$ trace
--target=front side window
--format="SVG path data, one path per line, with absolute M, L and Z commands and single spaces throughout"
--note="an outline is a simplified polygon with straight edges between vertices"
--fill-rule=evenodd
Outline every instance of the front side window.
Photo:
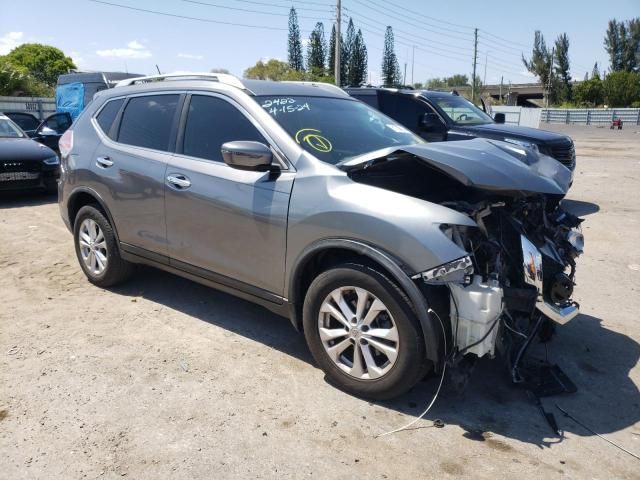
M 70 115 L 65 113 L 58 113 L 60 114 L 55 114 L 46 119 L 44 125 L 59 134 L 63 133 L 71 126 L 72 122 Z
M 412 133 L 400 124 L 365 104 L 348 98 L 338 98 L 295 96 L 257 96 L 256 100 L 287 132 L 300 146 L 321 160 L 335 165 L 350 158 L 387 147 L 425 143 L 422 139 Z
M 384 110 L 389 116 L 413 131 L 417 130 L 419 126 L 421 118 L 425 113 L 433 113 L 433 111 L 424 103 L 412 96 L 395 94 L 397 95 L 388 95 L 393 98 L 392 103 L 395 108 L 390 108 L 388 112 L 385 108 Z
M 125 108 L 120 125 L 118 137 L 118 142 L 130 145 L 165 151 L 169 151 L 169 142 L 171 137 L 173 124 L 180 95 L 174 94 L 167 95 L 155 95 L 135 97 L 131 98 Z
M 184 134 L 183 154 L 204 159 L 222 162 L 221 145 L 227 142 L 234 141 L 255 141 L 267 144 L 264 138 L 253 125 L 238 109 L 228 102 L 217 97 L 198 95 L 193 95 L 190 102 Z
M 124 101 L 125 100 L 121 98 L 107 102 L 96 117 L 96 120 L 100 127 L 103 132 L 111 138 L 110 131 L 114 121 Z
M 450 95 L 448 96 L 436 97 L 432 99 L 450 120 L 456 124 L 461 125 L 478 125 L 482 124 L 493 123 L 491 117 L 486 114 L 472 103 L 462 97 Z
M 6 117 L 0 115 L 0 138 L 21 138 L 25 136 L 25 135 L 18 126 Z

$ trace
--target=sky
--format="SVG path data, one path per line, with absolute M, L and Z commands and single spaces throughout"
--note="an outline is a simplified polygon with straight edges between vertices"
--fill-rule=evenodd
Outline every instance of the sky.
M 121 7 L 89 0 L 30 1 L 17 8 L 15 0 L 0 0 L 0 56 L 22 43 L 38 42 L 56 46 L 72 57 L 80 70 L 124 71 L 146 74 L 156 73 L 156 64 L 162 72 L 181 70 L 208 71 L 213 68 L 225 68 L 238 76 L 260 59 L 276 58 L 286 61 L 288 13 L 291 6 L 296 7 L 304 45 L 316 22 L 323 21 L 328 42 L 336 11 L 336 0 L 103 0 Z M 474 29 L 478 28 L 478 75 L 488 83 L 521 83 L 535 81 L 520 61 L 521 54 L 530 55 L 535 31 L 540 29 L 550 47 L 559 34 L 566 32 L 570 40 L 571 73 L 574 78 L 582 80 L 597 60 L 601 70 L 608 67 L 608 58 L 603 47 L 603 40 L 609 18 L 624 20 L 640 15 L 640 0 L 540 0 L 532 1 L 476 0 L 342 0 L 343 21 L 353 18 L 356 28 L 361 28 L 368 49 L 369 80 L 378 84 L 385 26 L 393 26 L 395 36 L 395 50 L 403 72 L 406 64 L 406 83 L 423 82 L 428 79 L 462 73 L 470 76 L 472 70 Z M 122 6 L 158 12 L 168 15 L 131 10 Z

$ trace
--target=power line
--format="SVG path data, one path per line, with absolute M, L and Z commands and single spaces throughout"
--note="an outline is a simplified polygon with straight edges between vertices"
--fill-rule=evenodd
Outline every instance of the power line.
M 407 19 L 396 15 L 388 11 L 384 11 L 374 7 L 367 3 L 361 0 L 352 0 L 379 14 L 383 15 L 387 18 L 392 18 L 397 21 L 403 22 L 403 24 L 409 25 L 422 31 L 424 30 L 429 31 L 438 35 L 447 36 L 447 37 L 462 41 L 472 41 L 468 38 L 464 38 L 453 35 L 446 33 L 438 32 L 426 27 L 422 24 L 415 23 Z
M 256 10 L 237 7 L 226 6 L 202 1 L 194 0 L 180 0 L 186 3 L 194 4 L 204 6 L 229 10 L 239 11 L 266 15 L 288 17 L 290 13 L 283 13 L 267 12 Z M 320 20 L 330 21 L 326 18 L 311 17 L 304 16 L 298 16 L 298 18 Z
M 465 29 L 473 30 L 473 27 L 468 26 L 455 23 L 451 22 L 441 19 L 433 17 L 411 10 L 410 10 L 403 6 L 394 3 L 388 0 L 384 3 L 386 3 L 398 9 L 400 9 L 409 13 L 438 22 L 443 23 Z M 471 32 L 465 34 L 473 35 Z
M 424 37 L 415 35 L 411 33 L 400 30 L 396 28 L 393 33 L 398 32 L 402 35 L 395 35 L 399 38 L 403 38 L 404 34 L 410 37 L 404 40 L 415 43 L 414 39 L 418 39 L 428 43 L 433 43 L 448 46 L 446 47 L 456 48 L 462 50 L 466 53 L 469 49 L 464 47 L 459 47 L 455 45 L 451 45 L 447 43 L 437 41 Z M 373 28 L 377 28 L 377 27 L 361 20 L 359 17 L 368 18 L 350 9 L 343 9 L 358 16 L 358 22 Z M 453 54 L 461 55 L 463 53 L 452 51 L 447 49 L 441 48 L 442 51 L 449 52 Z M 386 25 L 383 23 L 378 21 L 372 20 L 380 25 Z
M 330 10 L 332 6 L 316 2 L 304 2 L 300 0 L 289 1 L 285 0 L 272 0 L 275 1 L 283 1 L 289 4 L 287 5 L 276 5 L 271 2 L 264 2 L 253 0 L 235 0 L 235 1 L 243 3 L 253 4 L 266 6 L 280 8 L 290 9 L 292 6 L 296 8 L 296 10 L 307 11 L 322 12 L 326 12 Z M 325 9 L 321 9 L 304 7 L 296 7 L 293 3 L 297 4 L 298 3 L 316 5 L 321 5 L 326 7 Z
M 174 14 L 147 9 L 145 9 L 109 2 L 102 0 L 86 0 L 90 2 L 141 12 L 174 18 L 196 21 L 207 23 L 219 24 L 242 27 L 249 28 L 263 29 L 281 31 L 286 31 L 289 29 L 287 28 L 259 25 L 244 24 L 196 17 Z

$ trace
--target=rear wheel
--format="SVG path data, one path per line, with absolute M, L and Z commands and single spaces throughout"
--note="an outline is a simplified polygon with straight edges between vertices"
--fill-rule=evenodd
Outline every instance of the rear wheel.
M 112 227 L 100 210 L 93 205 L 89 205 L 81 208 L 76 216 L 74 224 L 74 238 L 77 257 L 81 267 L 90 282 L 101 287 L 107 287 L 112 286 L 124 280 L 130 276 L 133 270 L 133 265 L 121 258 Z
M 312 283 L 305 298 L 303 317 L 305 337 L 315 359 L 332 383 L 344 390 L 358 396 L 379 400 L 395 397 L 407 391 L 421 379 L 426 369 L 424 343 L 420 327 L 409 300 L 395 284 L 378 271 L 366 266 L 354 264 L 345 264 L 322 273 Z

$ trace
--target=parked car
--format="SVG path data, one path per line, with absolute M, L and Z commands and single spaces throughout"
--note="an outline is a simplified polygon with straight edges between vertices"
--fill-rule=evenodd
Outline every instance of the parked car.
M 41 123 L 33 114 L 22 112 L 4 112 L 4 114 L 20 127 L 27 135 L 34 140 L 47 146 L 58 153 L 58 142 L 62 135 L 72 124 L 72 120 L 70 114 L 65 112 L 52 114 L 47 117 Z
M 516 375 L 525 349 L 545 318 L 565 323 L 579 312 L 571 298 L 575 260 L 582 249 L 579 219 L 563 211 L 558 202 L 568 188 L 571 172 L 553 159 L 505 142 L 481 139 L 452 143 L 428 144 L 395 121 L 329 84 L 241 80 L 225 74 L 175 74 L 128 80 L 98 95 L 61 139 L 62 171 L 59 187 L 60 213 L 73 235 L 78 262 L 89 281 L 101 287 L 113 286 L 131 276 L 133 263 L 151 265 L 255 302 L 291 319 L 295 327 L 303 331 L 313 356 L 332 383 L 353 394 L 376 399 L 391 398 L 409 389 L 431 369 L 442 372 L 446 360 L 491 355 L 503 347 Z
M 347 92 L 354 97 L 383 112 L 426 140 L 430 142 L 464 140 L 475 138 L 485 138 L 505 141 L 522 146 L 535 149 L 544 154 L 553 157 L 572 171 L 575 169 L 576 159 L 574 144 L 569 136 L 534 128 L 505 124 L 505 114 L 497 113 L 495 119 L 469 101 L 455 93 L 424 90 L 407 90 L 383 88 L 346 88 Z
M 55 152 L 46 146 L 31 140 L 21 128 L 5 115 L 0 114 L 0 191 L 30 189 L 43 189 L 50 192 L 57 192 L 57 180 L 59 173 L 59 159 Z

